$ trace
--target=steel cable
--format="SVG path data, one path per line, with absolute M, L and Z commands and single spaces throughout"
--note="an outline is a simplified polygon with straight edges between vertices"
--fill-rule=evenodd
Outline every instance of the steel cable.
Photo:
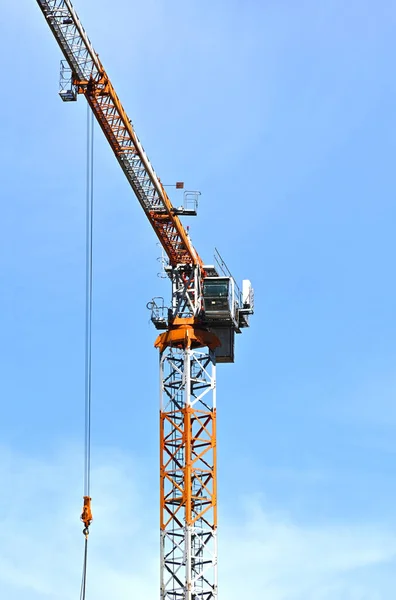
M 89 105 L 87 105 L 87 158 L 86 181 L 86 308 L 85 331 L 85 450 L 84 473 L 84 496 L 90 496 L 90 478 L 91 456 L 91 404 L 92 382 L 92 301 L 93 279 L 93 155 L 94 133 L 94 116 L 90 109 Z
M 85 538 L 84 555 L 83 564 L 82 577 L 80 595 L 80 600 L 85 600 L 86 594 L 86 588 L 87 566 L 87 559 L 88 541 L 88 537 Z
M 93 179 L 94 117 L 88 104 L 87 107 L 87 135 L 86 158 L 86 292 L 85 315 L 85 409 L 84 454 L 84 500 L 90 496 L 91 478 L 91 410 L 92 388 L 92 303 L 93 281 L 93 208 L 94 202 Z M 82 577 L 80 593 L 80 600 L 85 600 L 86 594 L 88 543 L 89 528 L 85 525 L 84 532 L 85 538 Z

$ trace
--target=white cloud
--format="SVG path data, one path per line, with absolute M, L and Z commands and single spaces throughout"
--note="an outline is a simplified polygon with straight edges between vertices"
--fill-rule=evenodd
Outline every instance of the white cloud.
M 370 581 L 370 572 L 385 565 L 396 556 L 396 536 L 383 527 L 369 524 L 339 525 L 335 524 L 303 525 L 294 522 L 286 515 L 266 510 L 257 499 L 249 502 L 239 523 L 233 526 L 228 522 L 224 528 L 222 577 L 227 591 L 225 597 L 235 599 L 245 597 L 256 600 L 263 598 L 267 600 L 339 600 L 387 600 L 392 588 L 378 590 L 375 580 Z M 364 588 L 360 587 L 365 578 Z
M 36 460 L 2 450 L 0 461 L 0 474 L 3 483 L 0 504 L 0 597 L 15 600 L 38 598 L 60 600 L 76 599 L 79 590 L 83 552 L 82 525 L 78 519 L 82 504 L 81 454 L 70 448 L 46 460 Z M 96 464 L 92 476 L 92 487 L 94 520 L 89 543 L 89 575 L 88 586 L 91 598 L 103 599 L 128 597 L 128 590 L 136 590 L 138 596 L 152 589 L 155 596 L 157 568 L 155 557 L 156 530 L 145 532 L 143 522 L 139 515 L 143 512 L 144 491 L 139 495 L 139 476 L 134 464 L 117 453 L 108 451 L 96 453 Z
M 221 517 L 220 538 L 220 584 L 219 597 L 233 600 L 388 600 L 396 584 L 387 571 L 387 564 L 396 556 L 396 537 L 383 526 L 372 524 L 337 525 L 331 523 L 315 525 L 297 524 L 287 515 L 268 511 L 260 498 L 252 498 L 236 507 L 239 518 L 229 512 Z M 0 454 L 0 474 L 2 481 L 0 508 L 0 597 L 15 600 L 34 599 L 73 600 L 78 596 L 82 560 L 83 538 L 78 520 L 79 511 L 81 460 L 76 449 L 71 447 L 45 460 L 23 456 L 3 449 Z M 89 597 L 102 600 L 136 597 L 158 598 L 157 491 L 147 489 L 143 472 L 133 460 L 116 452 L 95 451 L 95 468 L 93 473 L 94 523 L 91 529 L 88 589 Z

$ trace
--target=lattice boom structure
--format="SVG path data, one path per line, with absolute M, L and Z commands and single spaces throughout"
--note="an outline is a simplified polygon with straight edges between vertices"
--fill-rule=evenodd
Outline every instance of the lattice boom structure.
M 164 188 L 156 174 L 122 105 L 107 74 L 84 29 L 74 9 L 70 0 L 36 0 L 64 55 L 70 71 L 70 82 L 66 77 L 61 77 L 62 87 L 60 94 L 64 100 L 76 100 L 79 93 L 85 96 L 134 192 L 168 256 L 171 265 L 184 264 L 200 265 L 202 262 L 191 243 L 180 220 L 176 215 L 172 204 Z

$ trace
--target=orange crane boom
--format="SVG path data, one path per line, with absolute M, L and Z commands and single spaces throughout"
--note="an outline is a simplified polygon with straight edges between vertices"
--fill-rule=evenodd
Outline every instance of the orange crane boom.
M 202 262 L 194 248 L 163 186 L 153 168 L 102 64 L 91 44 L 71 3 L 67 0 L 54 0 L 44 1 L 37 1 L 64 55 L 70 70 L 69 85 L 59 93 L 65 101 L 75 100 L 78 94 L 84 94 L 124 173 L 162 245 L 169 259 L 171 265 L 183 264 L 202 265 Z

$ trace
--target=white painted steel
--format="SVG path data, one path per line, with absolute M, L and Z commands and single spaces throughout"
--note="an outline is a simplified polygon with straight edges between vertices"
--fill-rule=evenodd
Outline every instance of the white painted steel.
M 185 507 L 183 507 L 183 527 L 178 526 L 172 520 L 165 530 L 161 532 L 161 600 L 217 600 L 217 529 L 213 526 L 215 518 L 213 510 L 209 511 L 192 525 L 187 525 L 185 517 Z M 190 350 L 167 348 L 160 357 L 160 379 L 161 391 L 160 405 L 162 413 L 173 413 L 173 430 L 169 424 L 164 437 L 174 438 L 176 447 L 184 425 L 178 414 L 183 407 L 190 406 L 195 410 L 214 411 L 216 407 L 216 367 L 214 353 L 206 348 Z M 184 483 L 184 471 L 186 463 L 185 449 L 181 448 L 176 460 L 171 467 L 175 484 L 172 488 L 168 487 L 166 491 L 177 498 Z M 201 484 L 192 481 L 193 495 L 199 497 L 202 492 Z

